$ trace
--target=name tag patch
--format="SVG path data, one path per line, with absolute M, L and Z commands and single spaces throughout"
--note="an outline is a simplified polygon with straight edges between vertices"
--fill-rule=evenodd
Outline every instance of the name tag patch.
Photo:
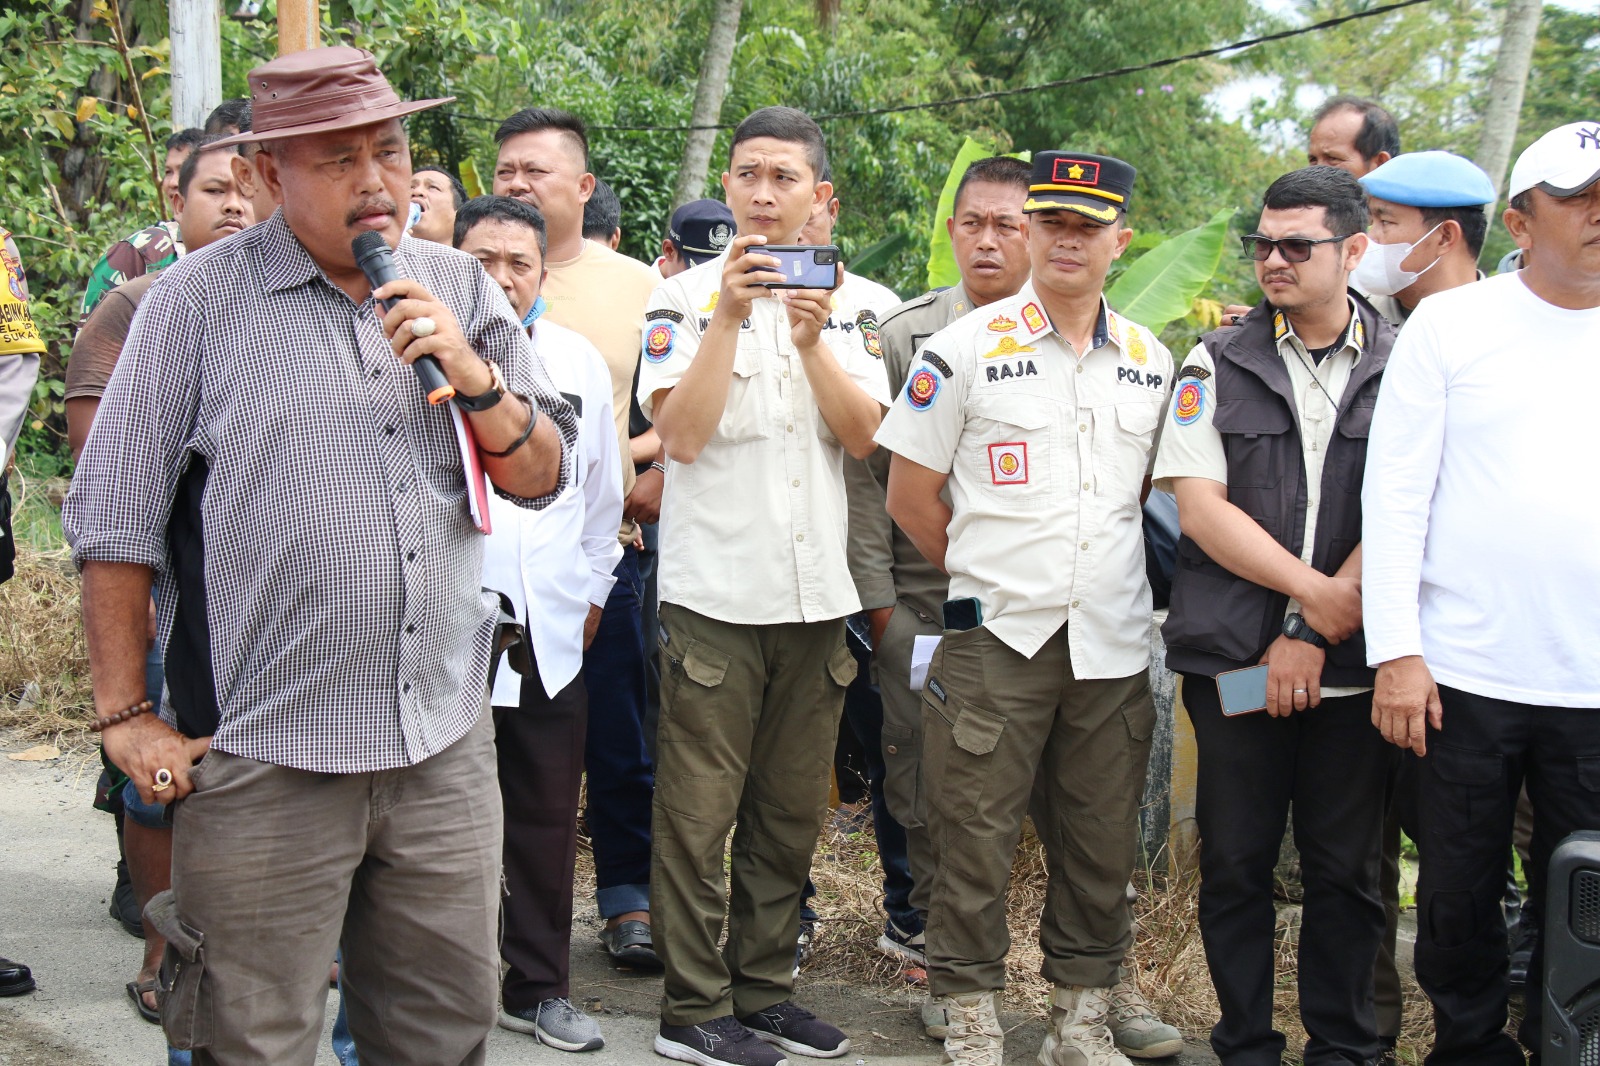
M 1161 390 L 1164 383 L 1163 376 L 1134 367 L 1120 366 L 1117 369 L 1117 378 L 1119 383 L 1146 387 L 1155 390 Z
M 1019 359 L 1014 362 L 997 363 L 983 366 L 984 373 L 983 384 L 997 383 L 1001 381 L 1041 375 L 1033 359 Z
M 1025 442 L 1007 442 L 988 445 L 992 482 L 997 485 L 1028 483 L 1028 471 L 1027 446 Z

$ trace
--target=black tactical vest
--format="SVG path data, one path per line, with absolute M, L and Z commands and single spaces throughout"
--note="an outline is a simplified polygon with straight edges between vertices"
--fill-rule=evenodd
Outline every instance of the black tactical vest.
M 1215 363 L 1213 424 L 1222 436 L 1227 463 L 1227 497 L 1297 559 L 1302 555 L 1307 493 L 1303 448 L 1290 378 L 1274 337 L 1273 308 L 1263 302 L 1239 327 L 1217 330 L 1201 338 Z M 1208 676 L 1256 664 L 1280 632 L 1290 597 L 1236 576 L 1210 559 L 1187 535 L 1180 538 L 1168 617 L 1163 629 L 1169 670 Z M 1361 492 L 1369 432 L 1381 378 L 1397 331 L 1358 295 L 1355 301 L 1365 334 L 1366 346 L 1339 401 L 1333 434 L 1323 463 L 1322 488 L 1310 565 L 1324 574 L 1335 574 L 1362 538 Z M 1329 649 L 1320 683 L 1326 686 L 1371 685 L 1375 673 L 1366 666 L 1364 633 L 1360 631 Z

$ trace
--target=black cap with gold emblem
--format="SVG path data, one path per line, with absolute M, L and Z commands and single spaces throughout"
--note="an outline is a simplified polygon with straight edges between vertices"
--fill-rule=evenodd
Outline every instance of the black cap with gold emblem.
M 1061 151 L 1046 151 L 1033 156 L 1028 198 L 1022 207 L 1025 213 L 1053 210 L 1070 210 L 1107 224 L 1117 221 L 1119 212 L 1126 212 L 1136 176 L 1135 168 L 1120 159 L 1092 154 Z

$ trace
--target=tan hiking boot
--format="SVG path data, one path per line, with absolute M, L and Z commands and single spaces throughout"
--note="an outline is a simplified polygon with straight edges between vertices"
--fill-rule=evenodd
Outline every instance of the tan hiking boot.
M 928 996 L 920 1005 L 920 1018 L 926 1035 L 931 1039 L 943 1041 L 949 1031 L 949 1017 L 945 998 Z
M 1107 1023 L 1111 989 L 1056 986 L 1052 995 L 1051 1022 L 1052 1031 L 1044 1041 L 1037 1059 L 1043 1066 L 1132 1066 L 1117 1048 Z
M 940 1066 L 1001 1066 L 1003 1053 L 1003 1033 L 998 1022 L 993 991 L 966 995 L 945 997 L 935 1002 L 943 1004 L 948 1021 L 948 1029 L 944 1042 L 944 1051 L 939 1060 Z
M 1117 1048 L 1130 1058 L 1149 1059 L 1169 1057 L 1178 1054 L 1183 1048 L 1183 1035 L 1174 1027 L 1160 1020 L 1128 975 L 1125 970 L 1120 981 L 1110 989 L 1110 1010 L 1107 1023 L 1113 1034 Z

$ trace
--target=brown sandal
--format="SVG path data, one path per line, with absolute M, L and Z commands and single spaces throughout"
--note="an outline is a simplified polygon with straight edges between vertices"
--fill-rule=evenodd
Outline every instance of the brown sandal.
M 143 981 L 128 982 L 126 986 L 127 994 L 134 1004 L 141 1018 L 148 1022 L 159 1025 L 162 1021 L 159 1009 L 150 1007 L 143 998 L 145 993 L 156 993 L 158 982 L 154 978 Z

